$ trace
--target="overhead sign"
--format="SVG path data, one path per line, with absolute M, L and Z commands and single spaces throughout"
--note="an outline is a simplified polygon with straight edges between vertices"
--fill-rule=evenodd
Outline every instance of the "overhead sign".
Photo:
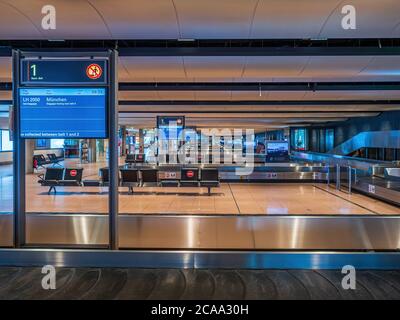
M 25 58 L 21 60 L 21 84 L 24 85 L 102 85 L 107 84 L 107 59 L 78 59 L 44 58 Z
M 289 147 L 288 142 L 284 141 L 269 141 L 267 142 L 266 153 L 266 162 L 285 162 L 289 161 L 290 157 L 289 156 Z
M 180 136 L 182 131 L 185 127 L 185 117 L 183 116 L 157 116 L 157 127 L 159 130 L 159 138 L 162 140 L 177 140 Z
M 157 119 L 157 127 L 159 128 L 172 126 L 173 125 L 177 127 L 184 128 L 185 126 L 185 117 L 183 116 L 158 116 Z

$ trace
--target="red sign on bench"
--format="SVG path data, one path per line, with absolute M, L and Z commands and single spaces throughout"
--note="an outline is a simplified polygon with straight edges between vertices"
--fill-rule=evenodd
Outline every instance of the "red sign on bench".
M 194 172 L 192 171 L 188 171 L 187 170 L 186 175 L 188 178 L 193 178 L 194 176 Z

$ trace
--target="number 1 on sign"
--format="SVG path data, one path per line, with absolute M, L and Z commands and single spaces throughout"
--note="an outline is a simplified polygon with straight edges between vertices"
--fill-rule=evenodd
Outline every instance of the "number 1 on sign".
M 36 77 L 36 64 L 32 64 L 30 68 L 31 68 L 32 72 L 32 76 L 35 77 Z

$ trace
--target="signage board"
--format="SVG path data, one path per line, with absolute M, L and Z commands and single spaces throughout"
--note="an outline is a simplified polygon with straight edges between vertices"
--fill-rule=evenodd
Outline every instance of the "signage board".
M 182 131 L 185 127 L 185 117 L 183 116 L 157 116 L 157 128 L 159 129 L 159 133 L 160 139 L 165 140 L 174 140 L 178 139 Z
M 108 136 L 107 123 L 107 96 L 105 88 L 38 88 L 30 88 L 27 87 L 19 89 L 20 125 L 20 134 L 21 138 L 47 138 L 51 139 L 64 138 L 105 138 Z
M 267 141 L 266 145 L 266 161 L 269 162 L 284 162 L 289 161 L 289 146 L 288 142 L 284 141 Z
M 373 185 L 369 184 L 368 187 L 368 192 L 374 194 L 376 193 L 376 190 L 375 185 Z
M 107 84 L 108 77 L 107 70 L 107 59 L 78 59 L 36 58 L 25 58 L 21 60 L 21 76 L 20 83 L 23 85 L 30 85 L 34 86 L 41 85 L 103 85 Z

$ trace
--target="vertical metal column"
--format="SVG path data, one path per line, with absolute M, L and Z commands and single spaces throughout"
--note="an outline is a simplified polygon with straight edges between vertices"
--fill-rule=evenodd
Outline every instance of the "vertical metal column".
M 14 228 L 13 232 L 14 242 L 14 246 L 17 248 L 23 247 L 26 241 L 26 236 L 25 232 L 26 228 L 25 211 L 26 211 L 25 200 L 25 140 L 20 138 L 20 115 L 18 94 L 20 74 L 20 50 L 13 50 L 12 56 L 13 60 L 12 72 L 13 86 L 13 177 L 13 192 L 14 200 L 13 198 L 14 210 Z
M 326 178 L 327 182 L 328 188 L 330 185 L 330 167 L 328 163 L 327 168 L 327 180 Z
M 341 189 L 341 168 L 339 164 L 337 164 L 336 167 L 336 189 L 339 190 Z
M 121 154 L 122 156 L 126 156 L 126 126 L 121 126 L 121 134 L 122 138 L 121 149 Z
M 350 165 L 348 168 L 348 181 L 349 179 L 348 186 L 348 193 L 351 194 L 352 192 L 352 168 Z
M 109 120 L 109 199 L 109 245 L 111 250 L 117 250 L 119 247 L 118 218 L 118 186 L 119 182 L 118 169 L 118 85 L 117 64 L 118 54 L 116 50 L 112 50 L 110 56 L 110 75 Z

